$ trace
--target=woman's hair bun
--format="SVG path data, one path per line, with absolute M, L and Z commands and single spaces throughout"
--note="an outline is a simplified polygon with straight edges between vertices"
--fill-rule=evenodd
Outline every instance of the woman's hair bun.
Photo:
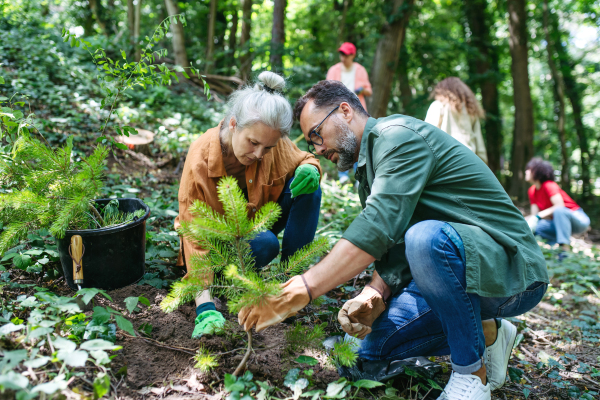
M 277 92 L 282 92 L 285 88 L 286 83 L 284 78 L 280 75 L 276 73 L 269 71 L 263 71 L 258 77 L 259 84 L 257 84 L 259 89 L 264 89 L 270 92 L 276 91 Z

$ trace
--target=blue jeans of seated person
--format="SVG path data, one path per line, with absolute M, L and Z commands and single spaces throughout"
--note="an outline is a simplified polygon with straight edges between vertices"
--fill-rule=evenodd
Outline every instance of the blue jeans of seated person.
M 576 234 L 584 232 L 590 226 L 590 219 L 581 208 L 577 210 L 573 211 L 565 207 L 559 207 L 554 211 L 552 220 L 541 219 L 538 223 L 535 233 L 545 239 L 552 245 L 556 243 L 561 244 L 569 244 L 571 234 Z
M 259 269 L 263 268 L 279 255 L 280 247 L 277 235 L 284 230 L 281 261 L 285 261 L 298 250 L 311 242 L 314 238 L 320 213 L 321 191 L 320 187 L 313 193 L 300 195 L 294 198 L 291 197 L 290 184 L 293 178 L 286 182 L 285 187 L 278 200 L 282 210 L 281 216 L 269 231 L 261 232 L 249 243 L 255 258 L 255 267 Z
M 462 374 L 472 373 L 482 368 L 485 343 L 481 321 L 493 318 L 513 317 L 525 313 L 539 303 L 547 288 L 547 283 L 534 283 L 523 292 L 510 297 L 500 298 L 486 298 L 466 291 L 466 273 L 464 247 L 459 234 L 447 223 L 431 220 L 421 222 L 410 228 L 405 235 L 406 253 L 413 279 L 400 293 L 390 298 L 387 308 L 372 326 L 372 332 L 359 342 L 359 354 L 362 358 L 372 360 L 398 360 L 411 357 L 451 355 L 453 370 Z

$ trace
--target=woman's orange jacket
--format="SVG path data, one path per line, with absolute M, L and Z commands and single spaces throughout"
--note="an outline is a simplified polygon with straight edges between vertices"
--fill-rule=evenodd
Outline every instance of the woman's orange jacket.
M 224 214 L 223 206 L 218 199 L 217 185 L 220 179 L 227 175 L 224 165 L 219 133 L 221 124 L 209 130 L 192 143 L 188 152 L 181 179 L 178 197 L 179 203 L 179 214 L 175 220 L 175 230 L 181 226 L 180 221 L 190 221 L 194 218 L 189 212 L 190 205 L 196 200 L 205 202 L 219 213 Z M 293 177 L 296 169 L 299 165 L 308 164 L 316 166 L 322 177 L 322 172 L 319 162 L 312 154 L 302 151 L 288 139 L 279 139 L 277 146 L 264 156 L 262 161 L 258 161 L 246 167 L 245 175 L 249 202 L 247 206 L 249 217 L 253 217 L 257 210 L 270 201 L 276 202 L 281 194 L 287 180 Z M 181 238 L 181 244 L 177 266 L 183 266 L 182 250 L 185 257 L 185 265 L 189 270 L 190 262 L 190 256 L 194 253 L 205 253 L 203 249 L 185 238 Z

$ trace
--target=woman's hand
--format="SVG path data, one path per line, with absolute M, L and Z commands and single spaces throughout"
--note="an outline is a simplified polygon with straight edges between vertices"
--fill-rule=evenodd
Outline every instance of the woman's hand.
M 320 175 L 318 169 L 314 165 L 308 164 L 303 164 L 296 169 L 294 178 L 290 185 L 290 189 L 292 194 L 292 198 L 296 197 L 302 194 L 307 194 L 315 192 L 319 186 Z

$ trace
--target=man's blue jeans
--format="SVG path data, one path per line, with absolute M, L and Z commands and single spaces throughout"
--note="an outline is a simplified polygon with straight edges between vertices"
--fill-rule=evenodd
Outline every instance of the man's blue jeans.
M 277 235 L 285 229 L 283 237 L 281 261 L 285 261 L 298 250 L 311 242 L 314 238 L 319 218 L 321 198 L 321 191 L 320 187 L 313 193 L 300 195 L 294 198 L 291 197 L 290 184 L 293 179 L 286 181 L 285 187 L 277 202 L 282 208 L 281 216 L 269 231 L 259 233 L 250 243 L 255 260 L 255 267 L 259 269 L 263 268 L 279 255 L 280 247 Z
M 510 297 L 500 298 L 486 298 L 466 291 L 466 272 L 463 242 L 457 232 L 448 223 L 430 220 L 418 223 L 409 229 L 405 235 L 406 253 L 413 279 L 409 285 L 389 300 L 387 310 L 373 323 L 372 332 L 360 341 L 359 354 L 362 358 L 373 360 L 396 360 L 419 356 L 432 356 L 451 355 L 453 370 L 466 375 L 482 368 L 485 343 L 481 321 L 492 318 L 513 317 L 524 313 L 536 306 L 542 298 L 548 285 L 541 282 L 534 283 L 523 292 Z
M 590 219 L 581 208 L 577 210 L 573 211 L 565 207 L 559 207 L 554 211 L 552 220 L 543 219 L 539 221 L 535 233 L 545 239 L 552 245 L 556 243 L 563 244 L 570 244 L 570 235 L 584 232 L 590 226 Z

